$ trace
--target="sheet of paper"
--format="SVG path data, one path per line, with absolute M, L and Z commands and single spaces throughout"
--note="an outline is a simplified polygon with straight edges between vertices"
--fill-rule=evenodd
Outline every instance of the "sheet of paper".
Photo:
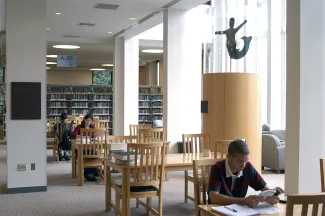
M 281 212 L 282 212 L 282 210 L 278 208 L 276 208 L 269 204 L 265 203 L 261 203 L 255 208 L 254 209 L 254 210 L 262 214 L 267 214 L 265 215 L 271 214 L 269 215 L 274 214 Z
M 254 209 L 244 206 L 242 206 L 234 204 L 232 205 L 227 205 L 227 207 L 228 207 L 237 211 L 238 212 L 234 212 L 230 210 L 224 206 L 214 207 L 212 207 L 212 211 L 213 210 L 217 212 L 221 213 L 228 216 L 252 216 L 259 215 L 259 212 Z

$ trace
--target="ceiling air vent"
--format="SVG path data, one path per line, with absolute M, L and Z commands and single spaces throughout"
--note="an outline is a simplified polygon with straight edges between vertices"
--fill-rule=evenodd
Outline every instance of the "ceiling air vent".
M 66 38 L 79 38 L 79 36 L 71 35 L 64 35 L 61 37 Z
M 94 5 L 94 8 L 101 9 L 112 10 L 116 10 L 119 6 L 120 5 L 110 4 L 98 3 Z
M 97 24 L 91 23 L 79 23 L 78 26 L 92 27 L 93 27 Z

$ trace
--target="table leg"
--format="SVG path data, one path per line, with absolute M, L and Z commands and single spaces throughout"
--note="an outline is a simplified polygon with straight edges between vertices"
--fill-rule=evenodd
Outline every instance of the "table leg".
M 106 186 L 105 195 L 106 211 L 107 212 L 109 212 L 111 209 L 111 200 L 112 202 L 111 197 L 111 175 L 110 166 L 109 168 L 106 164 L 105 167 L 106 167 L 105 176 L 106 174 L 105 183 L 105 188 Z
M 127 170 L 128 169 L 124 168 L 122 174 L 122 192 L 122 215 L 125 216 L 130 216 L 130 200 L 128 196 L 128 194 L 131 193 L 127 190 L 129 190 L 129 182 L 127 178 Z
M 72 156 L 71 154 L 72 173 L 72 178 L 75 178 L 76 176 L 76 166 L 75 151 L 75 147 L 76 146 L 72 145 L 72 151 L 71 149 Z

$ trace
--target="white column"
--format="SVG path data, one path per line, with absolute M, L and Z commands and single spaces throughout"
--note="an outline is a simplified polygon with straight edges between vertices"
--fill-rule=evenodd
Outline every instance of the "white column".
M 129 133 L 129 124 L 138 124 L 138 105 L 139 83 L 139 42 L 138 38 L 135 37 L 131 38 L 115 38 L 114 56 L 113 83 L 114 88 L 113 93 L 114 93 L 113 100 L 114 98 L 113 109 L 114 116 L 113 121 L 113 132 L 115 136 L 128 135 Z
M 313 193 L 321 191 L 319 158 L 325 158 L 325 62 L 325 27 L 324 23 L 325 5 L 325 1 L 321 0 L 287 0 L 287 70 L 286 119 L 286 158 L 285 189 L 287 194 L 304 193 Z
M 8 193 L 34 192 L 47 190 L 47 177 L 46 166 L 47 162 L 46 149 L 46 73 L 45 67 L 46 57 L 46 1 L 42 0 L 8 0 L 6 4 L 6 53 L 7 59 L 6 82 L 6 99 L 7 111 L 6 115 L 7 137 L 7 181 Z M 41 113 L 41 120 L 11 120 L 11 82 L 41 82 L 41 88 L 42 106 Z M 18 171 L 17 164 L 26 164 L 26 171 Z M 35 163 L 35 170 L 31 170 L 31 163 Z
M 146 64 L 147 70 L 147 75 L 146 73 L 147 77 L 148 83 L 150 85 L 157 85 L 157 78 L 158 66 L 157 61 L 151 61 L 153 62 L 149 62 Z
M 170 152 L 177 152 L 177 147 L 175 143 L 182 140 L 182 134 L 201 133 L 201 115 L 200 111 L 201 97 L 201 83 L 202 73 L 201 75 L 202 53 L 200 35 L 200 24 L 199 20 L 200 14 L 197 14 L 195 9 L 190 11 L 174 11 L 170 9 L 164 12 L 164 57 L 163 61 L 164 79 L 164 91 L 163 112 L 164 127 L 166 139 L 171 142 L 171 148 Z

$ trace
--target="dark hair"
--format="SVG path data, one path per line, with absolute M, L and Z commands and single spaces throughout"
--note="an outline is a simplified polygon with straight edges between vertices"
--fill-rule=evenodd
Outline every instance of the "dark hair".
M 228 149 L 228 153 L 229 155 L 244 154 L 248 154 L 250 153 L 249 148 L 246 142 L 240 139 L 235 139 L 237 140 L 234 140 L 229 144 Z
M 91 114 L 87 114 L 86 116 L 85 114 L 83 121 L 81 123 L 81 127 L 84 128 L 85 127 L 85 123 L 84 120 L 90 118 L 93 122 L 93 116 Z M 92 125 L 90 125 L 90 128 L 92 128 Z
M 62 121 L 66 120 L 68 117 L 66 113 L 62 113 L 60 117 Z

